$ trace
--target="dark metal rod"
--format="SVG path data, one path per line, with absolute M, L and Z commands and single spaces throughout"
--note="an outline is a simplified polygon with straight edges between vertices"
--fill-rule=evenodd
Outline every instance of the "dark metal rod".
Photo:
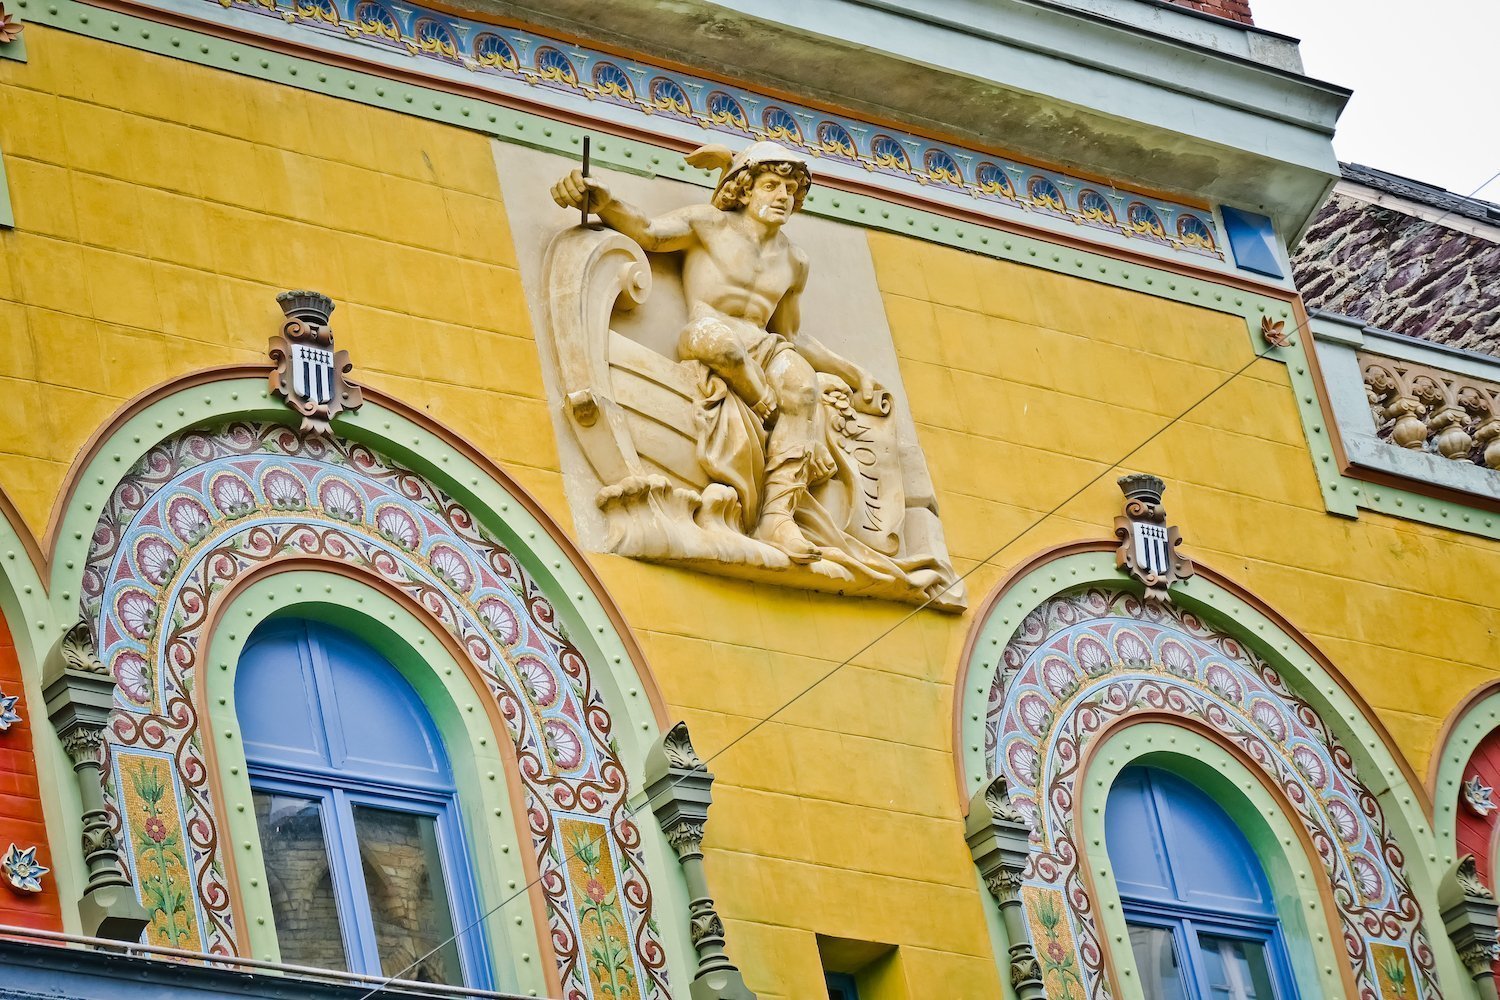
M 591 138 L 586 135 L 583 139 L 582 162 L 581 174 L 586 180 L 590 174 L 590 146 Z M 589 225 L 589 211 L 590 193 L 586 185 L 581 206 L 581 224 L 585 226 Z

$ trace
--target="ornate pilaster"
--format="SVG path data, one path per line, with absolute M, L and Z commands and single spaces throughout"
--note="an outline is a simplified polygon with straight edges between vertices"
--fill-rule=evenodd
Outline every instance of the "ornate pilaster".
M 689 893 L 690 936 L 698 957 L 697 972 L 689 990 L 693 1000 L 756 1000 L 736 966 L 728 959 L 725 949 L 725 931 L 708 890 L 702 847 L 714 777 L 693 749 L 685 722 L 674 725 L 646 758 L 645 773 L 649 802 L 667 839 L 677 853 Z
M 1481 879 L 1473 855 L 1463 855 L 1440 885 L 1440 901 L 1444 926 L 1461 960 L 1475 983 L 1481 1000 L 1497 1000 L 1497 991 L 1494 975 L 1494 963 L 1500 956 L 1500 920 L 1494 895 Z
M 1019 1000 L 1044 1000 L 1046 994 L 1039 963 L 1027 932 L 1021 892 L 1025 869 L 1030 853 L 1030 827 L 1024 816 L 1011 804 L 1004 777 L 997 777 L 972 799 L 967 826 L 967 840 L 983 881 L 999 906 L 1009 945 L 1010 980 Z
M 73 765 L 82 807 L 82 852 L 89 876 L 78 907 L 85 934 L 126 941 L 138 940 L 149 919 L 138 899 L 105 811 L 103 794 L 104 732 L 113 703 L 114 681 L 95 656 L 91 632 L 82 619 L 66 632 L 48 656 L 44 674 L 44 695 L 49 717 Z

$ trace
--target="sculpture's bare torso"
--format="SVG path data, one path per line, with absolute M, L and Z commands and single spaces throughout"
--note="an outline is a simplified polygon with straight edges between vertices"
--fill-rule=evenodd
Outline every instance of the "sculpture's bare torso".
M 694 315 L 705 309 L 726 317 L 746 320 L 764 331 L 789 290 L 800 285 L 807 270 L 806 257 L 779 231 L 758 247 L 754 237 L 736 230 L 736 215 L 705 206 L 690 222 L 697 240 L 684 251 L 682 274 L 685 296 Z
M 815 562 L 821 555 L 795 525 L 794 513 L 810 485 L 834 473 L 834 461 L 818 430 L 819 371 L 841 378 L 867 402 L 884 389 L 863 368 L 831 351 L 800 329 L 800 297 L 808 276 L 808 259 L 781 231 L 799 204 L 798 177 L 787 172 L 758 171 L 751 175 L 738 208 L 727 210 L 710 205 L 693 205 L 650 219 L 635 207 L 614 199 L 602 183 L 575 170 L 553 186 L 552 197 L 562 207 L 594 209 L 605 224 L 637 241 L 648 252 L 681 252 L 683 285 L 690 320 L 679 336 L 678 353 L 683 360 L 699 361 L 718 375 L 767 427 L 765 492 L 755 537 L 785 552 L 795 562 Z

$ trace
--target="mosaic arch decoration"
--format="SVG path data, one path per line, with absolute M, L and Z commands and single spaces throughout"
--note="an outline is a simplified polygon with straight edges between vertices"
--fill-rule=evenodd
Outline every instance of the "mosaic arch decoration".
M 1292 692 L 1274 669 L 1236 639 L 1215 630 L 1188 611 L 1112 589 L 1088 588 L 1057 596 L 1030 612 L 1009 641 L 989 697 L 986 721 L 988 776 L 1004 775 L 1014 804 L 1033 826 L 1031 856 L 1022 893 L 1049 994 L 1055 1000 L 1101 1000 L 1109 995 L 1097 906 L 1086 885 L 1073 804 L 1079 799 L 1080 764 L 1094 741 L 1132 715 L 1176 716 L 1205 727 L 1263 771 L 1285 797 L 1313 845 L 1329 884 L 1361 1000 L 1439 1000 L 1432 953 L 1421 927 L 1421 911 L 1404 874 L 1405 860 L 1376 799 L 1356 774 L 1353 759 L 1311 706 Z
M 1148 207 L 1139 195 L 1057 171 L 847 117 L 526 30 L 384 0 L 183 0 L 182 9 L 197 7 L 205 20 L 218 8 L 232 8 L 299 28 L 310 46 L 402 55 L 438 77 L 461 73 L 467 83 L 534 100 L 538 90 L 581 100 L 586 114 L 590 104 L 618 109 L 634 128 L 653 134 L 675 134 L 673 124 L 720 132 L 750 141 L 771 139 L 833 164 L 848 165 L 867 184 L 989 215 L 1017 218 L 1038 214 L 1072 225 L 1106 231 L 1146 248 L 1224 261 L 1223 244 L 1213 212 L 1164 199 L 1152 198 Z
M 668 998 L 664 950 L 655 929 L 653 893 L 645 871 L 639 830 L 626 811 L 626 774 L 612 743 L 613 722 L 582 655 L 569 639 L 553 607 L 510 552 L 479 525 L 468 510 L 418 475 L 355 443 L 300 434 L 280 424 L 242 422 L 178 435 L 151 449 L 119 483 L 94 531 L 81 601 L 104 665 L 116 678 L 116 707 L 109 729 L 112 818 L 151 918 L 148 937 L 154 943 L 233 955 L 236 924 L 223 859 L 230 846 L 204 755 L 205 727 L 193 690 L 203 682 L 205 629 L 225 591 L 252 570 L 292 556 L 337 560 L 399 589 L 454 637 L 480 672 L 515 745 L 530 835 L 561 980 L 568 1000 Z

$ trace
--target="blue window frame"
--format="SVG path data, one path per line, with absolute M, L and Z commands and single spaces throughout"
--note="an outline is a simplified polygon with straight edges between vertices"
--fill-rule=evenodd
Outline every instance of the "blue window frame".
M 490 987 L 489 962 L 462 831 L 456 791 L 444 746 L 424 705 L 409 683 L 374 650 L 347 632 L 315 622 L 277 619 L 258 628 L 246 645 L 236 678 L 236 699 L 279 943 L 284 963 L 480 988 Z
M 1107 848 L 1118 886 L 1143 992 L 1154 1000 L 1298 1000 L 1273 897 L 1261 865 L 1244 834 L 1215 802 L 1186 780 L 1157 768 L 1133 767 L 1123 770 L 1109 793 L 1105 818 Z
M 828 972 L 825 975 L 825 984 L 827 988 L 829 1000 L 859 1000 L 855 976 L 846 973 Z

